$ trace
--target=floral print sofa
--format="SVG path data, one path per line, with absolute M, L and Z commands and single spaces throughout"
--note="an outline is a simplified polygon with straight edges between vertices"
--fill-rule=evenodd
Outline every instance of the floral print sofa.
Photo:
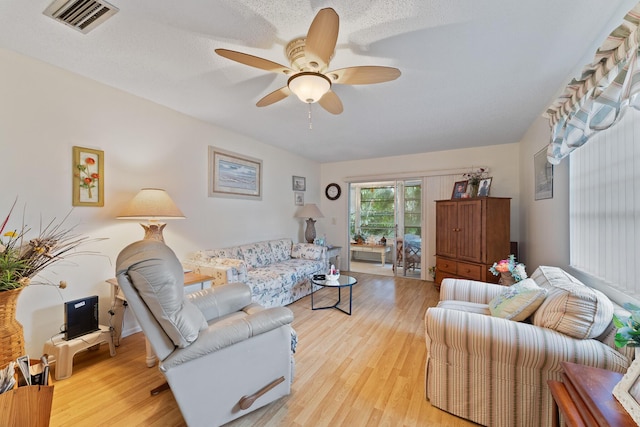
M 219 249 L 203 250 L 195 252 L 182 262 L 184 267 L 198 273 L 213 276 L 214 285 L 237 282 L 245 283 L 251 288 L 253 301 L 265 307 L 285 306 L 311 293 L 311 275 L 325 273 L 327 266 L 326 247 L 307 243 L 293 243 L 291 239 L 285 238 Z

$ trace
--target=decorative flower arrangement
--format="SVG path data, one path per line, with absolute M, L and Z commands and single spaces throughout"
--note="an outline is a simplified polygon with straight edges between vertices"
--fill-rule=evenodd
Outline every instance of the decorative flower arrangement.
M 487 178 L 488 170 L 489 169 L 483 168 L 479 168 L 475 170 L 470 172 L 467 172 L 463 174 L 463 178 L 467 179 L 469 184 L 477 186 L 480 182 L 483 179 Z
M 4 221 L 0 226 L 0 292 L 23 288 L 31 283 L 31 279 L 43 270 L 53 264 L 70 257 L 92 252 L 70 252 L 83 244 L 102 239 L 91 239 L 73 234 L 71 229 L 61 229 L 67 215 L 59 224 L 55 224 L 53 219 L 48 225 L 42 229 L 37 237 L 27 240 L 26 234 L 31 230 L 23 224 L 20 230 L 4 231 L 17 201 L 17 198 Z M 56 286 L 63 289 L 67 286 L 66 281 L 60 281 Z M 38 283 L 42 284 L 53 284 L 51 283 Z
M 90 167 L 96 164 L 95 160 L 91 157 L 87 157 L 83 160 L 85 164 L 81 164 L 75 165 L 79 172 L 75 175 L 80 179 L 80 187 L 87 189 L 89 198 L 92 198 L 92 189 L 96 187 L 96 184 L 100 177 L 97 172 L 92 172 Z
M 622 306 L 631 312 L 631 316 L 627 319 L 621 319 L 614 314 L 613 318 L 613 322 L 617 330 L 614 341 L 616 346 L 620 348 L 625 346 L 634 347 L 640 347 L 640 307 L 630 303 L 627 303 Z
M 511 254 L 508 258 L 495 263 L 488 269 L 491 273 L 497 276 L 503 273 L 510 273 L 516 282 L 518 282 L 527 278 L 527 274 L 525 270 L 525 264 L 516 262 L 515 255 Z

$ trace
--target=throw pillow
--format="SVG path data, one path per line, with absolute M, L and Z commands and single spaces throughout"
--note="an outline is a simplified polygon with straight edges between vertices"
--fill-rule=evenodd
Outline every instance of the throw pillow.
M 291 259 L 291 255 L 292 239 L 281 239 L 277 240 L 268 241 L 270 246 L 274 257 L 274 262 L 278 262 L 285 261 Z
M 489 309 L 492 316 L 517 321 L 523 321 L 538 309 L 545 299 L 548 290 L 539 287 L 533 279 L 526 279 L 510 286 L 504 291 L 489 302 Z
M 264 267 L 275 262 L 275 261 L 269 242 L 259 242 L 240 246 L 244 259 L 249 266 L 253 268 L 257 268 Z
M 602 334 L 611 322 L 614 310 L 612 302 L 601 292 L 585 285 L 577 279 L 557 267 L 541 267 L 531 276 L 549 291 L 547 298 L 536 312 L 533 318 L 533 324 L 539 326 L 551 329 L 569 336 L 580 339 L 595 338 Z

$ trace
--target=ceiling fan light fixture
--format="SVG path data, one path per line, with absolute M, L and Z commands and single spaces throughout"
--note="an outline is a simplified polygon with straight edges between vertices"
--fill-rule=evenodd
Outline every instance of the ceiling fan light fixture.
M 314 103 L 319 101 L 325 93 L 329 91 L 331 87 L 331 83 L 329 79 L 322 74 L 313 72 L 301 72 L 291 77 L 288 81 L 288 87 L 302 102 L 309 103 Z

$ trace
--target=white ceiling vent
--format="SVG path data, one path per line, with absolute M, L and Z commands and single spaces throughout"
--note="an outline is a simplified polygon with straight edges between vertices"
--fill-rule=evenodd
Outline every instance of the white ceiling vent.
M 94 0 L 55 0 L 43 13 L 48 16 L 73 28 L 83 33 L 87 33 L 118 12 L 118 8 L 104 1 Z

